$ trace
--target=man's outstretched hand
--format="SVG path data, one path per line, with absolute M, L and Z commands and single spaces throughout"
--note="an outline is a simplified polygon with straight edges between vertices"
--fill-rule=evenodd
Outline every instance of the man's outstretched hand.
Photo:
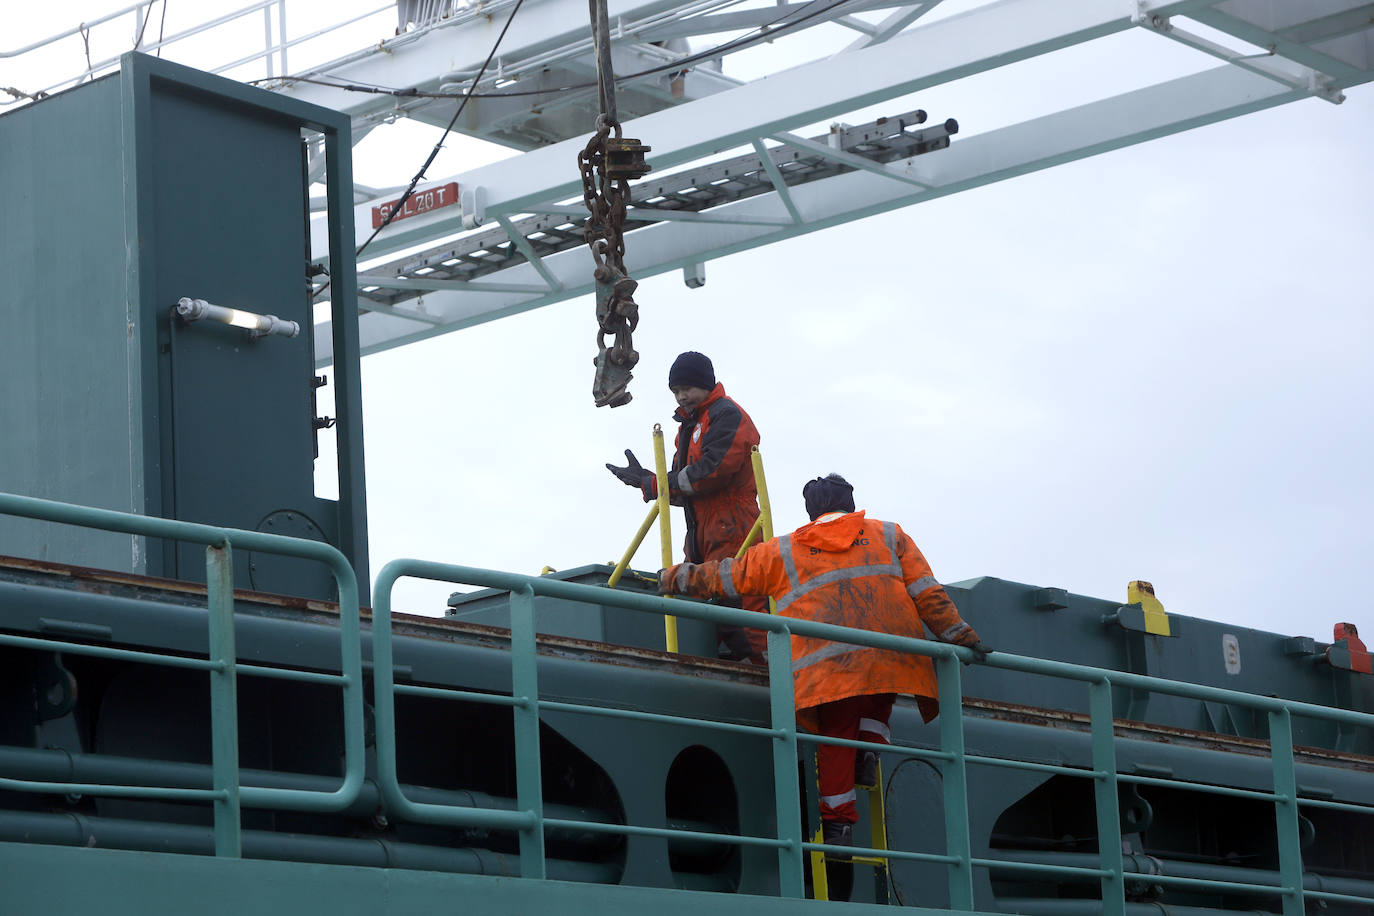
M 627 448 L 624 453 L 628 464 L 624 467 L 619 467 L 610 463 L 606 464 L 607 469 L 620 480 L 627 485 L 639 488 L 643 488 L 645 481 L 654 477 L 654 473 L 642 467 L 631 450 Z

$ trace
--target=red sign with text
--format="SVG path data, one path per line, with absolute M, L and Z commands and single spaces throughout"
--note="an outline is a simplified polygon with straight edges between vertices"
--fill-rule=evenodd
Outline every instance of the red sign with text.
M 419 215 L 444 207 L 459 203 L 459 190 L 456 181 L 437 187 L 415 191 L 392 219 L 393 223 L 399 220 Z M 372 225 L 374 229 L 379 228 L 388 215 L 398 202 L 400 198 L 372 207 Z

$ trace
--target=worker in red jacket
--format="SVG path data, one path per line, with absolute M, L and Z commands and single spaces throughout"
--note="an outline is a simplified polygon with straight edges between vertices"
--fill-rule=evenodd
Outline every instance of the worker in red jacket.
M 668 384 L 679 406 L 674 417 L 680 424 L 675 443 L 675 453 L 668 476 L 670 502 L 683 508 L 686 521 L 684 559 L 693 563 L 734 557 L 760 513 L 750 451 L 761 439 L 749 415 L 725 393 L 724 387 L 716 381 L 711 359 L 696 351 L 680 353 L 670 368 Z M 722 625 L 718 630 L 721 657 L 763 664 L 767 643 L 765 631 Z M 615 476 L 628 485 L 639 488 L 646 502 L 658 498 L 655 472 L 642 467 L 631 450 L 626 449 L 627 467 L 607 466 Z M 766 598 L 744 595 L 731 601 L 736 607 L 767 612 Z
M 980 661 L 991 651 L 960 615 L 915 543 L 894 523 L 872 519 L 855 509 L 852 487 L 838 474 L 808 482 L 802 491 L 811 524 L 751 548 L 738 560 L 678 564 L 660 572 L 660 593 L 705 597 L 764 594 L 775 597 L 779 615 L 921 639 L 927 626 L 938 640 L 972 648 Z M 913 695 L 926 722 L 938 713 L 936 676 L 930 658 L 796 635 L 792 639 L 795 705 L 802 725 L 823 736 L 890 744 L 888 724 L 896 694 Z M 852 845 L 852 826 L 857 820 L 855 784 L 874 784 L 878 758 L 870 751 L 857 758 L 855 748 L 821 744 L 817 754 L 823 841 L 837 845 Z

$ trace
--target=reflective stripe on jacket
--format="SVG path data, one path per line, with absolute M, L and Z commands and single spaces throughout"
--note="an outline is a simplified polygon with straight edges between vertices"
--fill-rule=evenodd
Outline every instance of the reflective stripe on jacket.
M 726 396 L 724 386 L 718 383 L 696 410 L 685 414 L 679 409 L 674 417 L 681 423 L 675 442 L 675 453 L 668 476 L 671 503 L 683 506 L 686 520 L 685 559 L 695 562 L 735 555 L 759 514 L 750 450 L 761 440 L 751 418 L 734 400 Z M 657 497 L 657 481 L 650 477 L 643 488 L 646 501 Z
M 863 511 L 824 517 L 789 534 L 753 547 L 737 560 L 678 565 L 663 573 L 664 592 L 723 598 L 738 594 L 768 594 L 775 598 L 779 615 L 924 639 L 923 622 L 938 640 L 969 646 L 978 641 L 977 633 L 961 617 L 915 543 L 894 523 L 866 518 Z M 937 691 L 934 667 L 930 658 L 794 635 L 792 639 L 795 702 L 799 710 L 855 695 L 891 693 L 915 695 L 927 721 L 935 716 Z

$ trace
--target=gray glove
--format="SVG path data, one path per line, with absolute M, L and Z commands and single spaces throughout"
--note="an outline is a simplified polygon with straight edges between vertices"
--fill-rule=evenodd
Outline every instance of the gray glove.
M 607 463 L 606 466 L 610 472 L 627 485 L 643 489 L 646 481 L 654 477 L 654 472 L 648 470 L 641 466 L 631 450 L 627 448 L 624 453 L 628 464 L 624 467 L 620 467 Z
M 974 662 L 985 662 L 987 658 L 994 650 L 985 643 L 979 641 L 970 646 L 966 647 L 972 652 L 974 656 L 972 660 L 964 660 L 963 664 L 968 665 Z

